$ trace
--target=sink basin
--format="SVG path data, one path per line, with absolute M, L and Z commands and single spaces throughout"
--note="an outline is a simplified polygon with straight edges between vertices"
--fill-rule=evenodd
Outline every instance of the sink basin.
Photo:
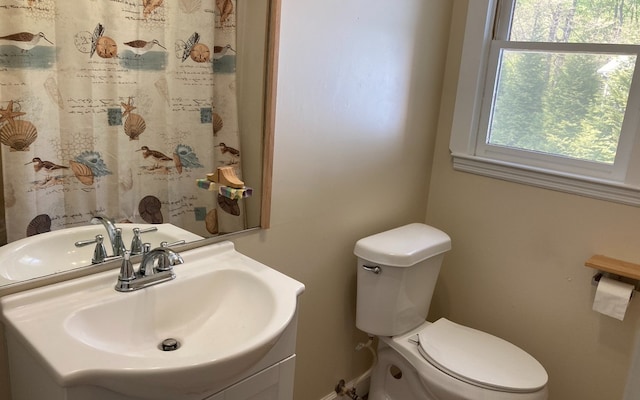
M 176 279 L 133 292 L 123 293 L 114 290 L 118 271 L 109 271 L 4 297 L 0 301 L 8 336 L 12 335 L 61 387 L 98 386 L 128 396 L 149 399 L 201 399 L 220 389 L 220 385 L 254 365 L 272 349 L 296 315 L 298 296 L 304 291 L 304 285 L 236 251 L 232 242 L 222 242 L 181 253 L 185 263 L 175 267 Z M 167 338 L 176 339 L 181 345 L 173 351 L 163 351 L 158 345 Z
M 208 346 L 220 357 L 231 354 L 240 346 L 262 332 L 274 316 L 276 294 L 255 275 L 241 270 L 225 269 L 211 272 L 195 281 L 180 280 L 174 285 L 167 285 L 161 297 L 150 291 L 134 301 L 128 296 L 114 296 L 112 301 L 84 307 L 70 315 L 65 321 L 66 333 L 78 341 L 102 351 L 118 354 L 126 354 L 131 357 L 146 357 L 158 355 L 158 346 L 163 339 L 174 338 L 180 343 L 180 356 L 197 354 L 202 348 L 202 344 L 211 341 Z M 123 328 L 135 327 L 135 334 L 123 335 Z M 205 307 L 194 307 L 194 304 L 205 304 Z
M 105 246 L 111 255 L 110 243 L 105 228 L 101 225 L 89 225 L 77 227 L 62 229 L 33 236 L 16 241 L 0 247 L 0 285 L 22 281 L 90 265 L 95 245 L 89 245 L 82 247 L 76 247 L 75 242 L 83 240 L 93 239 L 98 234 L 105 236 Z M 158 231 L 145 233 L 141 235 L 143 241 L 151 243 L 153 247 L 158 247 L 161 241 L 174 242 L 180 240 L 192 241 L 204 239 L 199 236 L 171 224 L 116 224 L 116 227 L 122 228 L 123 241 L 128 249 L 133 237 L 132 229 L 138 226 L 141 230 L 152 227 L 157 227 Z

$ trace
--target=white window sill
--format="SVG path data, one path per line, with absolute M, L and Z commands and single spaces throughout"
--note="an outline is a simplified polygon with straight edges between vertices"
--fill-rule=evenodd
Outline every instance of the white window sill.
M 489 177 L 573 194 L 635 206 L 640 206 L 640 188 L 631 186 L 618 182 L 590 178 L 577 175 L 563 174 L 553 171 L 493 160 L 465 154 L 452 153 L 454 170 L 466 172 Z

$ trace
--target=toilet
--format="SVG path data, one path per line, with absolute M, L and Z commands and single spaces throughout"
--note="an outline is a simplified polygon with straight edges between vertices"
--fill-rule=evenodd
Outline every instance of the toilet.
M 356 243 L 354 252 L 358 259 L 356 327 L 379 338 L 377 362 L 372 371 L 368 400 L 546 400 L 548 396 L 547 384 L 548 376 L 543 366 L 533 357 L 513 344 L 489 334 L 443 318 L 431 323 L 426 318 L 444 254 L 451 249 L 451 240 L 446 233 L 424 224 L 414 223 L 361 239 Z

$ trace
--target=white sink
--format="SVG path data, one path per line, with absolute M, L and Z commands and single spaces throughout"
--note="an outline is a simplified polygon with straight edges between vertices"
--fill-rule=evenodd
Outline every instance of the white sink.
M 0 285 L 22 281 L 90 265 L 95 245 L 89 245 L 82 247 L 76 247 L 74 242 L 93 239 L 98 234 L 103 235 L 108 254 L 112 253 L 111 246 L 106 230 L 102 225 L 89 225 L 57 230 L 25 238 L 0 247 Z M 133 235 L 133 228 L 147 229 L 154 226 L 159 229 L 154 232 L 148 232 L 141 235 L 143 242 L 149 242 L 154 247 L 158 247 L 161 241 L 174 242 L 179 240 L 194 241 L 204 238 L 171 224 L 116 224 L 117 228 L 122 228 L 123 241 L 128 249 Z
M 218 389 L 220 383 L 248 369 L 269 352 L 296 315 L 297 298 L 304 290 L 304 285 L 264 265 L 237 252 L 231 242 L 222 242 L 181 253 L 185 263 L 174 267 L 176 279 L 129 293 L 117 292 L 114 288 L 119 271 L 109 271 L 4 297 L 0 301 L 4 321 L 9 335 L 13 335 L 44 368 L 60 387 L 99 386 L 125 395 L 148 399 L 200 399 Z M 181 347 L 172 351 L 162 351 L 158 346 L 166 338 L 177 339 Z
M 8 337 L 13 336 L 60 387 L 66 388 L 85 385 L 102 387 L 127 396 L 149 399 L 201 399 L 213 393 L 232 377 L 238 376 L 264 357 L 279 340 L 296 315 L 298 297 L 304 290 L 304 285 L 236 251 L 231 242 L 223 242 L 180 253 L 185 263 L 174 267 L 176 279 L 129 293 L 117 292 L 114 288 L 119 271 L 109 271 L 3 297 L 0 302 Z M 178 339 L 181 347 L 172 351 L 162 351 L 158 346 L 166 338 Z
M 224 269 L 212 271 L 196 279 L 180 279 L 173 285 L 166 285 L 161 295 L 149 291 L 133 301 L 132 296 L 112 296 L 108 303 L 103 302 L 78 309 L 65 320 L 66 333 L 78 341 L 102 351 L 136 357 L 158 356 L 158 344 L 165 338 L 175 338 L 181 343 L 180 356 L 196 356 L 202 349 L 202 344 L 211 341 L 209 349 L 214 351 L 221 357 L 234 350 L 234 346 L 241 345 L 252 338 L 261 334 L 272 319 L 276 302 L 275 293 L 255 275 L 243 270 Z M 123 327 L 136 329 L 131 335 L 123 335 Z

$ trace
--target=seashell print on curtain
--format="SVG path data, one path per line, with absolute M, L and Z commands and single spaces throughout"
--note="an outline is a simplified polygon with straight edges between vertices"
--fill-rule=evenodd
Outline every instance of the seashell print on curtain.
M 4 183 L 6 223 L 9 241 L 51 230 L 86 224 L 92 215 L 104 214 L 121 222 L 173 223 L 203 236 L 245 229 L 242 203 L 219 200 L 214 193 L 198 188 L 194 182 L 221 166 L 232 166 L 241 177 L 241 165 L 236 93 L 235 55 L 236 43 L 236 0 L 134 0 L 128 1 L 108 0 L 57 1 L 51 0 L 0 0 L 0 142 Z

